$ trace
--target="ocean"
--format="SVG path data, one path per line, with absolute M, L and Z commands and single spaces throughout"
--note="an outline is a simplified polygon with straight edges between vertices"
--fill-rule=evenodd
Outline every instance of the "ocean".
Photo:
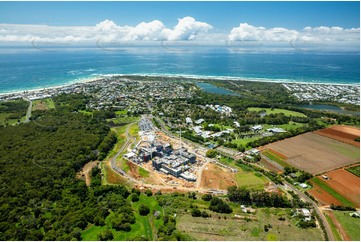
M 42 49 L 34 48 L 0 48 L 0 93 L 28 90 L 69 84 L 103 75 L 120 74 L 128 74 L 201 77 L 217 78 L 237 78 L 246 80 L 261 81 L 318 83 L 347 84 L 360 85 L 360 57 L 359 52 L 347 52 L 341 53 L 333 52 L 291 51 L 277 52 L 235 51 L 228 48 L 212 47 L 183 50 L 150 46 L 152 47 L 133 47 L 116 49 L 84 48 Z

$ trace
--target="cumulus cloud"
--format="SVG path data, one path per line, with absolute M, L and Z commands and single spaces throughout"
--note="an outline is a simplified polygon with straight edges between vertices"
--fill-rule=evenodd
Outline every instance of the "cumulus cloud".
M 325 27 L 327 26 L 311 27 L 309 26 L 304 28 L 300 31 L 279 27 L 271 28 L 267 28 L 260 26 L 253 26 L 249 24 L 245 23 L 241 23 L 239 27 L 233 28 L 228 36 L 228 40 L 235 41 L 256 41 L 279 42 L 287 42 L 295 40 L 313 41 L 344 42 L 352 42 L 359 41 L 360 28 L 345 29 L 338 27 Z
M 111 20 L 105 20 L 93 26 L 59 26 L 37 25 L 2 24 L 0 24 L 0 41 L 4 42 L 26 42 L 34 40 L 51 41 L 65 41 L 84 42 L 95 41 L 100 39 L 108 41 L 150 41 L 173 40 L 191 40 L 196 39 L 198 34 L 205 34 L 208 30 L 212 29 L 212 26 L 204 22 L 200 22 L 191 17 L 185 17 L 178 20 L 178 24 L 172 28 L 167 28 L 160 20 L 154 20 L 150 22 L 142 22 L 135 26 L 119 26 Z
M 174 28 L 173 30 L 169 32 L 168 39 L 169 40 L 191 40 L 195 39 L 196 35 L 200 33 L 204 33 L 207 32 L 213 28 L 212 26 L 204 22 L 199 22 L 194 19 L 195 18 L 189 17 L 184 17 L 186 18 L 178 19 L 178 23 Z

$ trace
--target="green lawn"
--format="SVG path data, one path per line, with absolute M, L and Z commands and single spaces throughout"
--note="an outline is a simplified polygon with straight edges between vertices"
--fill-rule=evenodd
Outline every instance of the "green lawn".
M 329 224 L 332 231 L 332 235 L 333 234 L 336 241 L 342 241 L 342 238 L 335 225 L 332 220 L 329 216 L 328 214 L 324 214 L 327 220 L 328 224 Z
M 360 177 L 360 165 L 357 166 L 346 168 L 346 170 L 359 177 Z
M 260 190 L 264 189 L 264 184 L 268 181 L 267 178 L 262 175 L 263 176 L 255 176 L 257 175 L 253 172 L 239 172 L 235 174 L 236 181 L 238 186 L 245 186 L 248 188 Z
M 354 204 L 351 202 L 346 198 L 328 186 L 327 184 L 317 177 L 315 177 L 310 180 L 319 186 L 325 191 L 342 203 L 345 206 L 349 206 L 354 207 Z
M 286 116 L 291 116 L 304 117 L 308 117 L 305 114 L 298 112 L 288 110 L 284 109 L 280 109 L 276 108 L 275 109 L 267 108 L 263 108 L 252 107 L 248 108 L 249 111 L 253 111 L 258 112 L 263 110 L 266 111 L 267 114 L 271 114 L 282 113 Z
M 238 145 L 243 145 L 241 146 L 248 148 L 246 147 L 247 143 L 248 143 L 252 141 L 254 141 L 261 138 L 261 136 L 259 136 L 255 137 L 242 139 L 236 139 L 231 142 L 234 143 Z
M 138 166 L 138 172 L 140 176 L 144 178 L 149 177 L 149 171 L 148 171 L 143 168 Z
M 261 153 L 266 156 L 268 158 L 274 161 L 283 167 L 290 167 L 290 165 L 285 162 L 284 158 L 283 158 L 269 150 L 267 150 Z
M 348 214 L 352 212 L 350 211 L 333 211 L 334 214 L 337 220 L 342 226 L 347 233 L 351 238 L 351 240 L 356 241 L 360 241 L 360 220 L 361 219 L 352 217 Z

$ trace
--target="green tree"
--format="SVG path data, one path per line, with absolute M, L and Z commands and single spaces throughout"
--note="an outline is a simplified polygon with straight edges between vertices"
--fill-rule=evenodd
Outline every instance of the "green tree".
M 139 208 L 139 213 L 141 216 L 145 216 L 149 214 L 150 212 L 150 210 L 148 206 L 143 204 L 141 204 Z
M 208 151 L 207 149 L 206 156 L 210 158 L 215 158 L 217 155 L 217 151 L 213 149 L 209 149 Z

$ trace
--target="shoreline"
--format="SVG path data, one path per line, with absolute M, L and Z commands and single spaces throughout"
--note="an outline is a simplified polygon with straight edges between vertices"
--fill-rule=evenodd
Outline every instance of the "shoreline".
M 185 78 L 192 79 L 196 81 L 218 80 L 241 81 L 268 83 L 289 84 L 312 85 L 320 85 L 343 86 L 360 86 L 360 83 L 350 84 L 335 83 L 323 82 L 309 82 L 295 81 L 291 81 L 287 79 L 279 79 L 257 78 L 234 77 L 230 76 L 214 76 L 200 75 L 178 74 L 170 74 L 148 73 L 147 74 L 137 73 L 128 74 L 122 73 L 115 73 L 113 74 L 93 74 L 87 77 L 75 79 L 63 84 L 59 85 L 50 86 L 41 88 L 37 87 L 33 89 L 18 90 L 3 92 L 5 93 L 0 92 L 0 96 L 19 94 L 26 92 L 36 92 L 67 87 L 72 85 L 81 84 L 85 84 L 90 82 L 99 81 L 105 78 L 114 77 L 123 77 L 127 76 L 136 77 L 141 77 L 172 78 Z

